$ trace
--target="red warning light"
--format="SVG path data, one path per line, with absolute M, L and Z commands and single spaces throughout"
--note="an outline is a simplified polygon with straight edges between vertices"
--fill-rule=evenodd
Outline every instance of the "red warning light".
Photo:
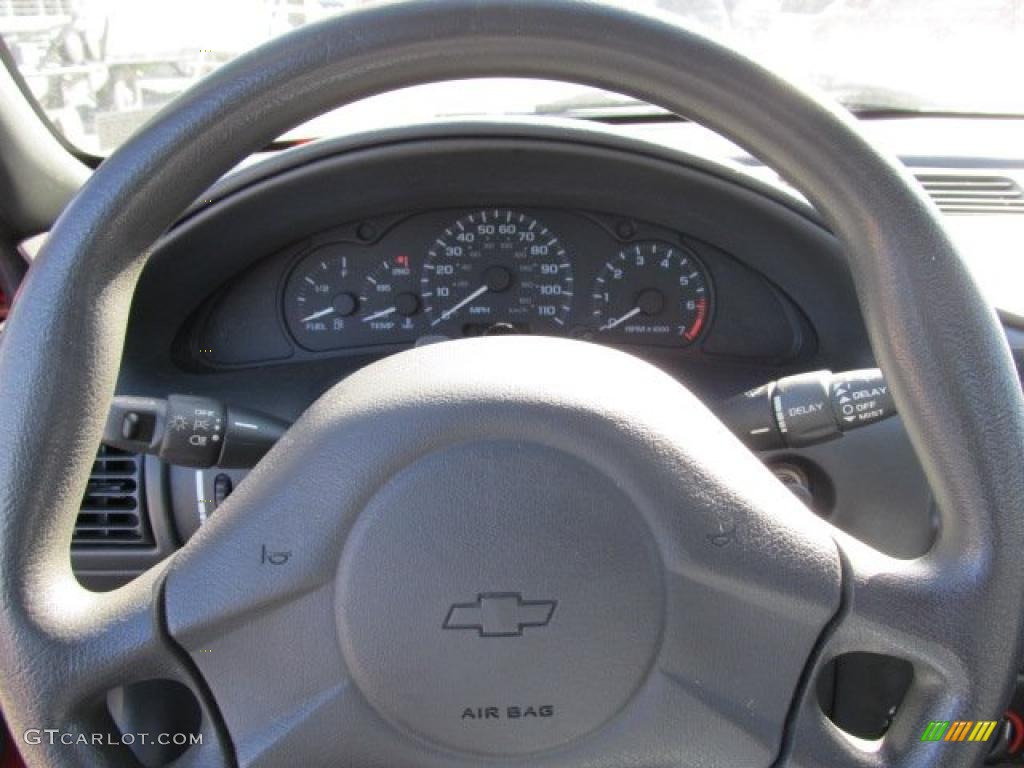
M 409 268 L 409 256 L 405 254 L 399 254 L 394 259 L 395 265 L 401 268 Z

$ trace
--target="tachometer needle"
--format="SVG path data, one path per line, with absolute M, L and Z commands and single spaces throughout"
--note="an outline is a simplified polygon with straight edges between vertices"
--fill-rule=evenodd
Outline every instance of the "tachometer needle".
M 642 311 L 640 307 L 635 307 L 629 312 L 617 319 L 610 322 L 599 328 L 600 331 L 610 330 L 620 325 L 638 314 Z
M 302 318 L 300 322 L 304 323 L 312 321 L 331 314 L 336 311 L 334 307 L 329 307 L 312 314 L 307 317 Z
M 396 311 L 397 307 L 393 306 L 380 311 L 366 317 L 362 320 L 363 323 L 370 322 L 390 315 Z
M 443 312 L 438 319 L 431 324 L 435 325 L 442 321 L 447 320 L 456 313 L 460 309 L 474 301 L 489 290 L 487 285 L 482 285 L 468 296 L 449 309 Z

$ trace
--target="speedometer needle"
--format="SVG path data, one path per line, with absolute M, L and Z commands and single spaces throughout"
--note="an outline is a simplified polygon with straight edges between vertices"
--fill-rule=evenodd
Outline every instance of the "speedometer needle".
M 368 322 L 388 316 L 396 311 L 398 307 L 392 306 L 392 307 L 382 310 L 364 318 L 362 321 L 364 323 Z
M 642 311 L 640 307 L 635 307 L 629 312 L 617 319 L 610 322 L 599 328 L 599 330 L 603 331 L 612 329 L 620 325 L 638 314 Z
M 478 289 L 449 309 L 443 312 L 438 319 L 431 324 L 435 325 L 442 321 L 447 320 L 456 313 L 460 309 L 474 301 L 489 290 L 488 285 L 481 285 Z
M 328 307 L 328 308 L 321 310 L 310 315 L 308 317 L 302 318 L 300 322 L 304 323 L 312 321 L 331 314 L 336 311 L 334 307 Z

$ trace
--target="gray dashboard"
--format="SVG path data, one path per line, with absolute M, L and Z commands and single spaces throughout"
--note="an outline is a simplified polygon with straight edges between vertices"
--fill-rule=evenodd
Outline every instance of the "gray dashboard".
M 418 126 L 322 142 L 287 152 L 229 176 L 191 209 L 157 246 L 134 299 L 118 386 L 119 394 L 164 397 L 170 393 L 202 395 L 292 421 L 331 385 L 364 365 L 431 336 L 471 335 L 501 325 L 501 331 L 565 334 L 621 347 L 671 372 L 713 408 L 717 402 L 764 382 L 806 370 L 868 368 L 874 364 L 843 253 L 811 208 L 791 195 L 730 168 L 603 129 L 566 123 L 475 122 Z M 423 300 L 425 267 L 444 232 L 485 211 L 532 221 L 554 233 L 579 286 L 565 315 L 566 325 L 508 321 L 510 302 L 495 304 L 486 324 L 453 314 L 433 328 Z M 895 555 L 911 556 L 927 549 L 933 534 L 930 496 L 898 419 L 814 449 L 768 453 L 763 458 L 785 481 L 799 481 L 816 511 Z M 595 310 L 596 278 L 633 245 L 654 243 L 675 249 L 701 271 L 708 301 L 704 323 L 690 339 L 667 335 L 601 333 Z M 119 582 L 177 548 L 216 508 L 217 484 L 245 482 L 242 472 L 169 468 L 147 460 L 145 504 L 151 532 L 144 544 L 131 547 L 76 546 L 74 556 L 81 578 L 99 587 Z M 350 259 L 347 290 L 359 301 L 371 275 L 386 261 L 408 256 L 405 288 L 421 292 L 411 331 L 393 327 L 352 335 L 331 332 L 329 342 L 313 344 L 287 315 L 299 303 L 289 287 L 318 270 L 325 247 Z M 361 307 L 349 316 L 359 321 L 389 307 Z M 664 275 L 650 284 L 670 295 Z M 609 386 L 629 386 L 608 371 Z M 672 261 L 672 279 L 682 274 Z

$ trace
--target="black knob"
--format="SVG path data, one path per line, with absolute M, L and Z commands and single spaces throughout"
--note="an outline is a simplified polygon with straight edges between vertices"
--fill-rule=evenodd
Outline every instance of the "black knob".
M 224 473 L 218 473 L 215 478 L 213 487 L 214 491 L 214 502 L 215 508 L 220 506 L 223 503 L 233 490 L 233 483 L 231 477 Z
M 420 298 L 416 294 L 408 292 L 404 292 L 398 294 L 395 298 L 395 309 L 398 314 L 405 317 L 410 317 L 418 313 L 420 309 Z
M 347 317 L 353 315 L 358 309 L 359 305 L 357 297 L 351 293 L 346 292 L 336 295 L 333 301 L 333 306 L 337 314 L 342 317 Z
M 513 276 L 511 272 L 503 266 L 496 265 L 488 268 L 484 271 L 483 278 L 483 282 L 486 286 L 488 291 L 496 293 L 504 292 L 510 288 L 513 282 Z

